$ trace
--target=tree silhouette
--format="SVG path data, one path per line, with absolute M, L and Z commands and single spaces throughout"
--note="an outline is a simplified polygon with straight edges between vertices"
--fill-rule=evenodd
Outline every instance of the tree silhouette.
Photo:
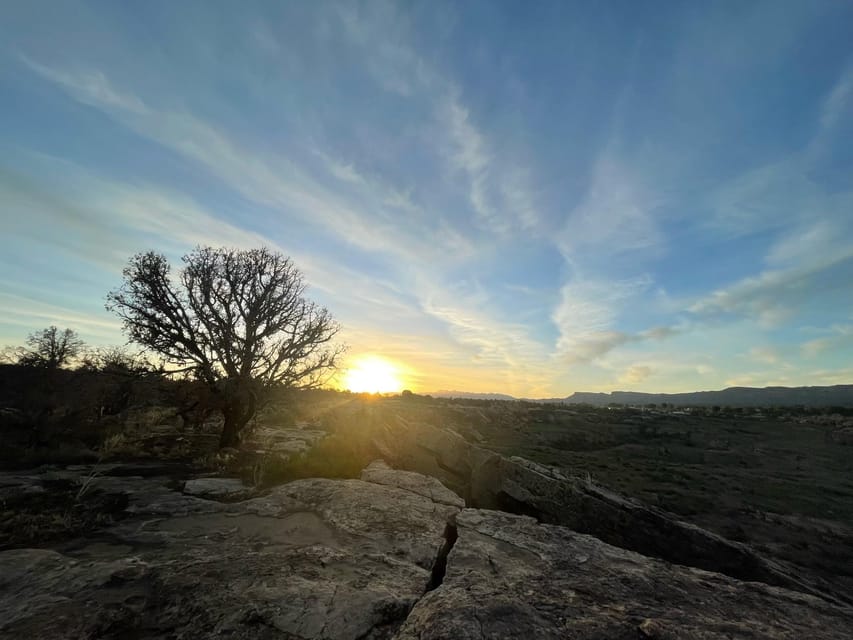
M 27 346 L 19 348 L 18 355 L 18 363 L 28 366 L 38 367 L 50 370 L 55 370 L 70 363 L 82 354 L 85 344 L 76 332 L 68 328 L 61 330 L 52 325 L 44 329 L 30 334 L 27 339 Z
M 224 424 L 219 446 L 235 446 L 245 425 L 254 415 L 266 392 L 273 387 L 314 388 L 326 383 L 344 349 L 331 342 L 340 329 L 327 310 L 304 298 L 306 287 L 303 276 L 288 257 L 265 248 L 248 250 L 199 247 L 182 258 L 183 266 L 175 279 L 170 278 L 170 265 L 164 256 L 150 251 L 133 256 L 123 272 L 124 285 L 107 295 L 107 308 L 120 316 L 129 339 L 163 356 L 174 373 L 186 372 L 204 383 L 220 403 Z

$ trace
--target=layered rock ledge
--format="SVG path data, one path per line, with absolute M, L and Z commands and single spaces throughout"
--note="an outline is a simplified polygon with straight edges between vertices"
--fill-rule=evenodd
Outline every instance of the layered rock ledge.
M 596 538 L 571 531 L 565 527 L 539 524 L 532 518 L 493 511 L 466 509 L 456 517 L 458 539 L 448 557 L 444 584 L 421 599 L 395 637 L 399 640 L 473 640 L 507 638 L 595 640 L 606 639 L 674 639 L 721 640 L 734 638 L 839 639 L 850 636 L 852 608 L 830 604 L 823 599 L 755 582 L 742 582 L 720 574 L 674 565 L 611 546 Z
M 762 555 L 750 547 L 679 519 L 675 515 L 622 496 L 592 482 L 516 457 L 508 458 L 470 443 L 452 431 L 424 423 L 412 423 L 399 418 L 392 422 L 373 423 L 365 435 L 377 452 L 394 467 L 422 473 L 438 478 L 464 498 L 467 506 L 531 516 L 544 523 L 563 525 L 575 531 L 592 535 L 612 545 L 671 562 L 725 574 L 740 580 L 761 582 L 809 593 L 838 603 L 853 604 L 853 596 L 839 591 L 818 576 L 804 573 L 802 569 Z
M 540 524 L 534 518 L 491 510 L 463 508 L 462 499 L 434 478 L 374 462 L 358 480 L 307 479 L 288 483 L 259 496 L 235 502 L 241 489 L 233 482 L 176 483 L 174 478 L 124 475 L 91 479 L 91 491 L 120 492 L 125 516 L 100 532 L 42 549 L 12 549 L 0 552 L 0 638 L 134 638 L 138 640 L 203 638 L 309 640 L 561 638 L 591 639 L 616 638 L 846 638 L 853 627 L 853 608 L 806 594 L 653 559 L 557 525 Z M 43 474 L 0 477 L 5 496 L 38 494 Z M 63 472 L 65 477 L 93 478 L 85 468 Z

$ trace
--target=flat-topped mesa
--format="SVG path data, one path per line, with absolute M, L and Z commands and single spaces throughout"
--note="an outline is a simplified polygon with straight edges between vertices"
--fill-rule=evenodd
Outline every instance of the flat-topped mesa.
M 678 519 L 674 515 L 617 494 L 584 479 L 571 476 L 521 458 L 507 458 L 472 444 L 454 432 L 425 424 L 398 420 L 392 424 L 374 423 L 369 436 L 377 452 L 394 467 L 432 475 L 463 496 L 468 506 L 531 516 L 544 523 L 563 525 L 575 531 L 592 535 L 612 545 L 671 562 L 725 574 L 741 580 L 756 581 L 797 590 L 844 602 L 852 602 L 847 595 L 837 593 L 816 577 L 800 575 L 800 571 L 762 556 L 750 547 Z

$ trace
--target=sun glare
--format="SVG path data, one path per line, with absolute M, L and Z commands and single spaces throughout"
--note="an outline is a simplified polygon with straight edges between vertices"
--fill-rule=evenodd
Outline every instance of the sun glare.
M 346 373 L 343 386 L 347 389 L 354 392 L 383 393 L 399 392 L 404 388 L 399 376 L 397 368 L 390 362 L 382 358 L 374 356 L 366 356 L 356 359 Z

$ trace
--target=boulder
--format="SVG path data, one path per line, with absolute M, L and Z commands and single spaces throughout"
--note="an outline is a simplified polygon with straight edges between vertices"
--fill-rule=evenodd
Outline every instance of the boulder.
M 493 511 L 466 509 L 455 518 L 458 538 L 449 555 L 443 584 L 420 599 L 395 637 L 399 640 L 492 639 L 522 638 L 592 640 L 641 638 L 715 640 L 735 638 L 792 638 L 837 639 L 848 637 L 853 624 L 853 608 L 832 604 L 820 598 L 759 583 L 741 582 L 723 575 L 666 563 L 606 544 L 596 538 L 571 531 L 565 527 L 539 524 L 532 518 Z

